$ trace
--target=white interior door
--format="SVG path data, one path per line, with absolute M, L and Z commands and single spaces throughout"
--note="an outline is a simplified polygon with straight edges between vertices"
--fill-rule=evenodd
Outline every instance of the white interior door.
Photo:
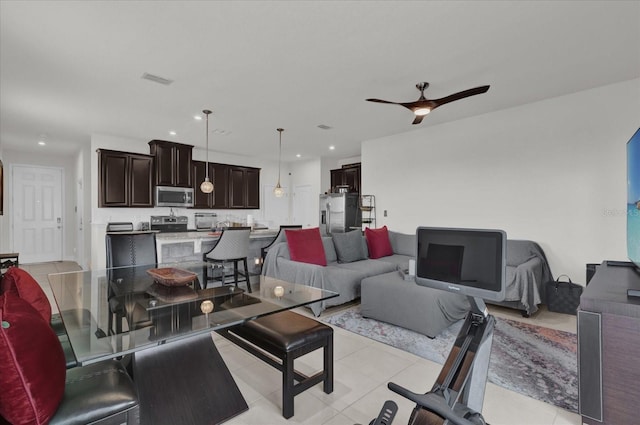
M 277 228 L 283 224 L 289 224 L 289 192 L 287 186 L 282 186 L 286 195 L 278 199 L 273 193 L 274 185 L 263 185 L 264 218 L 265 224 L 272 228 Z
M 13 236 L 13 251 L 19 253 L 21 263 L 30 263 L 62 260 L 62 233 L 63 229 L 62 212 L 62 178 L 63 170 L 60 168 L 14 165 L 12 169 L 12 190 L 13 200 L 12 204 Z
M 300 224 L 304 227 L 314 227 L 318 226 L 318 214 L 317 207 L 313 207 L 317 205 L 317 200 L 312 199 L 312 186 L 310 185 L 299 185 L 294 187 L 293 200 L 293 219 L 292 224 Z M 317 195 L 313 195 L 313 196 L 317 197 Z

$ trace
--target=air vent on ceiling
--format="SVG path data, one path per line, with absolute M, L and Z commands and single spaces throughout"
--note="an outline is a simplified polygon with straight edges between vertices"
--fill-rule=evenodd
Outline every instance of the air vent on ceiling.
M 332 128 L 333 127 L 328 126 L 324 124 L 321 124 L 317 126 L 319 128 L 324 130 L 328 130 Z
M 173 81 L 173 80 L 168 79 L 155 75 L 147 73 L 143 73 L 142 77 L 140 78 L 144 79 L 161 84 L 165 85 L 169 85 L 174 82 Z

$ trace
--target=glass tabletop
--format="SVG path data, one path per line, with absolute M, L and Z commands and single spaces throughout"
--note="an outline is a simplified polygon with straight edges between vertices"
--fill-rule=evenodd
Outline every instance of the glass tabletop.
M 205 288 L 201 285 L 204 262 L 184 262 L 177 264 L 151 265 L 50 274 L 49 281 L 73 350 L 79 364 L 84 365 L 123 355 L 156 345 L 234 325 L 269 314 L 290 309 L 337 296 L 334 292 L 260 276 L 259 284 L 252 283 L 253 292 L 249 293 L 232 285 Z M 175 282 L 176 286 L 167 286 Z

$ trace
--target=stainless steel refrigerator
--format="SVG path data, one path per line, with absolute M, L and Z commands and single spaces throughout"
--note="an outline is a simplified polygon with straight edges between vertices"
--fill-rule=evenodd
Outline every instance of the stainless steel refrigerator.
M 320 230 L 322 235 L 329 235 L 333 233 L 342 233 L 357 229 L 361 229 L 361 214 L 359 206 L 359 195 L 356 193 L 334 193 L 328 194 L 320 195 L 319 208 L 319 224 Z

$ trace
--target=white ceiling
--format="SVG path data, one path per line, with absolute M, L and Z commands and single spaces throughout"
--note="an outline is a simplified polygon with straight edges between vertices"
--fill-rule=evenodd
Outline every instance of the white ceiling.
M 283 127 L 283 160 L 293 160 L 297 152 L 305 158 L 328 156 L 342 158 L 359 155 L 360 142 L 612 83 L 640 77 L 640 2 L 589 1 L 521 2 L 298 1 L 227 2 L 223 1 L 90 1 L 0 1 L 0 144 L 7 149 L 69 152 L 90 141 L 92 132 L 140 139 L 142 144 L 151 139 L 173 140 L 204 147 L 204 122 L 192 118 L 204 108 L 212 108 L 210 146 L 212 150 L 277 158 L 277 127 Z M 420 126 L 411 126 L 411 112 L 399 106 L 370 103 L 363 100 L 370 97 L 399 101 L 417 100 L 416 82 L 430 81 L 427 98 L 437 98 L 480 85 L 491 84 L 490 92 L 443 106 L 427 116 Z M 174 80 L 172 85 L 164 86 L 140 78 L 146 72 Z M 44 133 L 49 146 L 40 149 L 35 141 Z M 225 136 L 215 133 L 216 128 L 232 133 Z M 319 124 L 331 126 L 331 130 L 318 129 Z M 608 100 L 594 107 L 594 115 Z

